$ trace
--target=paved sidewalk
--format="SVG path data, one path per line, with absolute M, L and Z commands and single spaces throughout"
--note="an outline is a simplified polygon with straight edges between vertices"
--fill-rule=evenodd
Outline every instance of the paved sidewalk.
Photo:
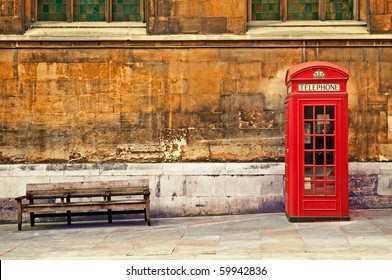
M 289 223 L 283 213 L 208 217 L 155 218 L 150 228 L 143 222 L 134 220 L 125 222 L 76 224 L 69 226 L 62 224 L 38 224 L 33 228 L 25 223 L 22 231 L 18 233 L 16 224 L 0 224 L 0 259 L 107 259 L 136 260 L 203 259 L 281 259 L 285 260 L 300 259 L 339 259 L 381 259 L 392 260 L 392 209 L 385 210 L 363 210 L 350 212 L 351 221 L 335 222 Z

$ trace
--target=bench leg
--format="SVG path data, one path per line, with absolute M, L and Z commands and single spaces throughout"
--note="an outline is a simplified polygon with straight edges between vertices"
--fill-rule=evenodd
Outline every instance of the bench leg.
M 71 225 L 71 211 L 67 210 L 67 224 L 70 225 Z
M 112 223 L 112 210 L 110 209 L 108 209 L 108 223 Z
M 146 220 L 149 227 L 151 225 L 150 210 L 150 201 L 149 196 L 145 196 L 146 201 L 145 216 L 145 222 Z
M 31 212 L 30 215 L 30 221 L 31 227 L 34 227 L 35 225 L 35 216 L 34 212 Z
M 71 211 L 69 210 L 67 210 L 67 224 L 70 225 L 71 225 Z M 67 196 L 66 198 L 66 202 L 69 203 L 71 202 L 71 200 L 70 196 Z
M 148 225 L 151 226 L 151 219 L 150 214 L 151 216 L 150 209 L 150 201 L 148 200 L 146 204 L 146 209 L 144 209 L 144 218 Z
M 147 207 L 144 211 L 145 220 L 147 223 L 147 225 L 151 226 L 150 211 L 149 207 L 147 210 Z
M 19 216 L 17 216 L 18 226 L 18 231 L 21 231 L 22 229 L 22 204 L 21 200 L 18 200 L 17 203 L 17 213 L 18 211 L 17 215 Z

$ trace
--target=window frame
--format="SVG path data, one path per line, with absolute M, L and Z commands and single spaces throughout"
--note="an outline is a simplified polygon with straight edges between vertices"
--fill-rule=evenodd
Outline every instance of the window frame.
M 38 18 L 37 11 L 38 0 L 25 0 L 25 19 L 26 23 L 43 22 L 47 22 L 45 21 L 38 21 L 37 18 Z M 113 21 L 112 9 L 113 5 L 113 0 L 105 0 L 105 22 L 109 23 Z M 67 21 L 59 21 L 57 22 L 69 23 L 73 23 L 74 6 L 73 4 L 74 0 L 66 0 L 68 8 L 66 12 Z M 146 22 L 146 0 L 140 0 L 140 5 L 141 21 L 128 21 L 131 22 Z M 47 21 L 49 23 L 54 21 Z M 91 22 L 84 22 L 87 23 L 93 23 Z
M 288 7 L 287 9 L 288 4 L 288 0 L 280 0 L 280 20 L 277 20 L 277 22 L 287 22 L 285 21 L 295 22 L 295 20 L 288 20 Z M 314 21 L 326 21 L 326 0 L 319 0 L 319 19 Z M 350 21 L 359 21 L 359 0 L 353 0 L 353 19 Z M 248 22 L 267 22 L 269 21 L 257 20 L 253 20 L 252 17 L 252 0 L 246 0 L 249 2 L 247 3 L 248 9 Z M 306 22 L 312 22 L 311 20 L 307 20 Z M 340 21 L 338 20 L 332 20 L 335 21 Z

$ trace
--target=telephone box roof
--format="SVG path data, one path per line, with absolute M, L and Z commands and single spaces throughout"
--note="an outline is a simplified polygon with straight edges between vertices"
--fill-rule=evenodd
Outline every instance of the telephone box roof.
M 314 79 L 313 74 L 316 71 L 320 70 L 327 73 L 326 79 L 343 79 L 347 80 L 349 76 L 347 70 L 335 64 L 329 62 L 317 61 L 312 61 L 310 62 L 305 62 L 294 66 L 288 69 L 286 73 L 286 77 L 285 81 L 287 85 L 291 80 L 300 79 Z

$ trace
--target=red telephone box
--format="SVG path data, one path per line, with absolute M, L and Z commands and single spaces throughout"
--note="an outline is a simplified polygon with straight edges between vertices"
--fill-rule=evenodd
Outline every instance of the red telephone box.
M 349 220 L 348 211 L 348 99 L 347 88 L 348 72 L 343 68 L 331 63 L 317 61 L 302 63 L 287 70 L 286 77 L 286 82 L 288 93 L 286 104 L 285 149 L 285 182 L 286 214 L 289 220 L 295 222 L 325 220 Z

